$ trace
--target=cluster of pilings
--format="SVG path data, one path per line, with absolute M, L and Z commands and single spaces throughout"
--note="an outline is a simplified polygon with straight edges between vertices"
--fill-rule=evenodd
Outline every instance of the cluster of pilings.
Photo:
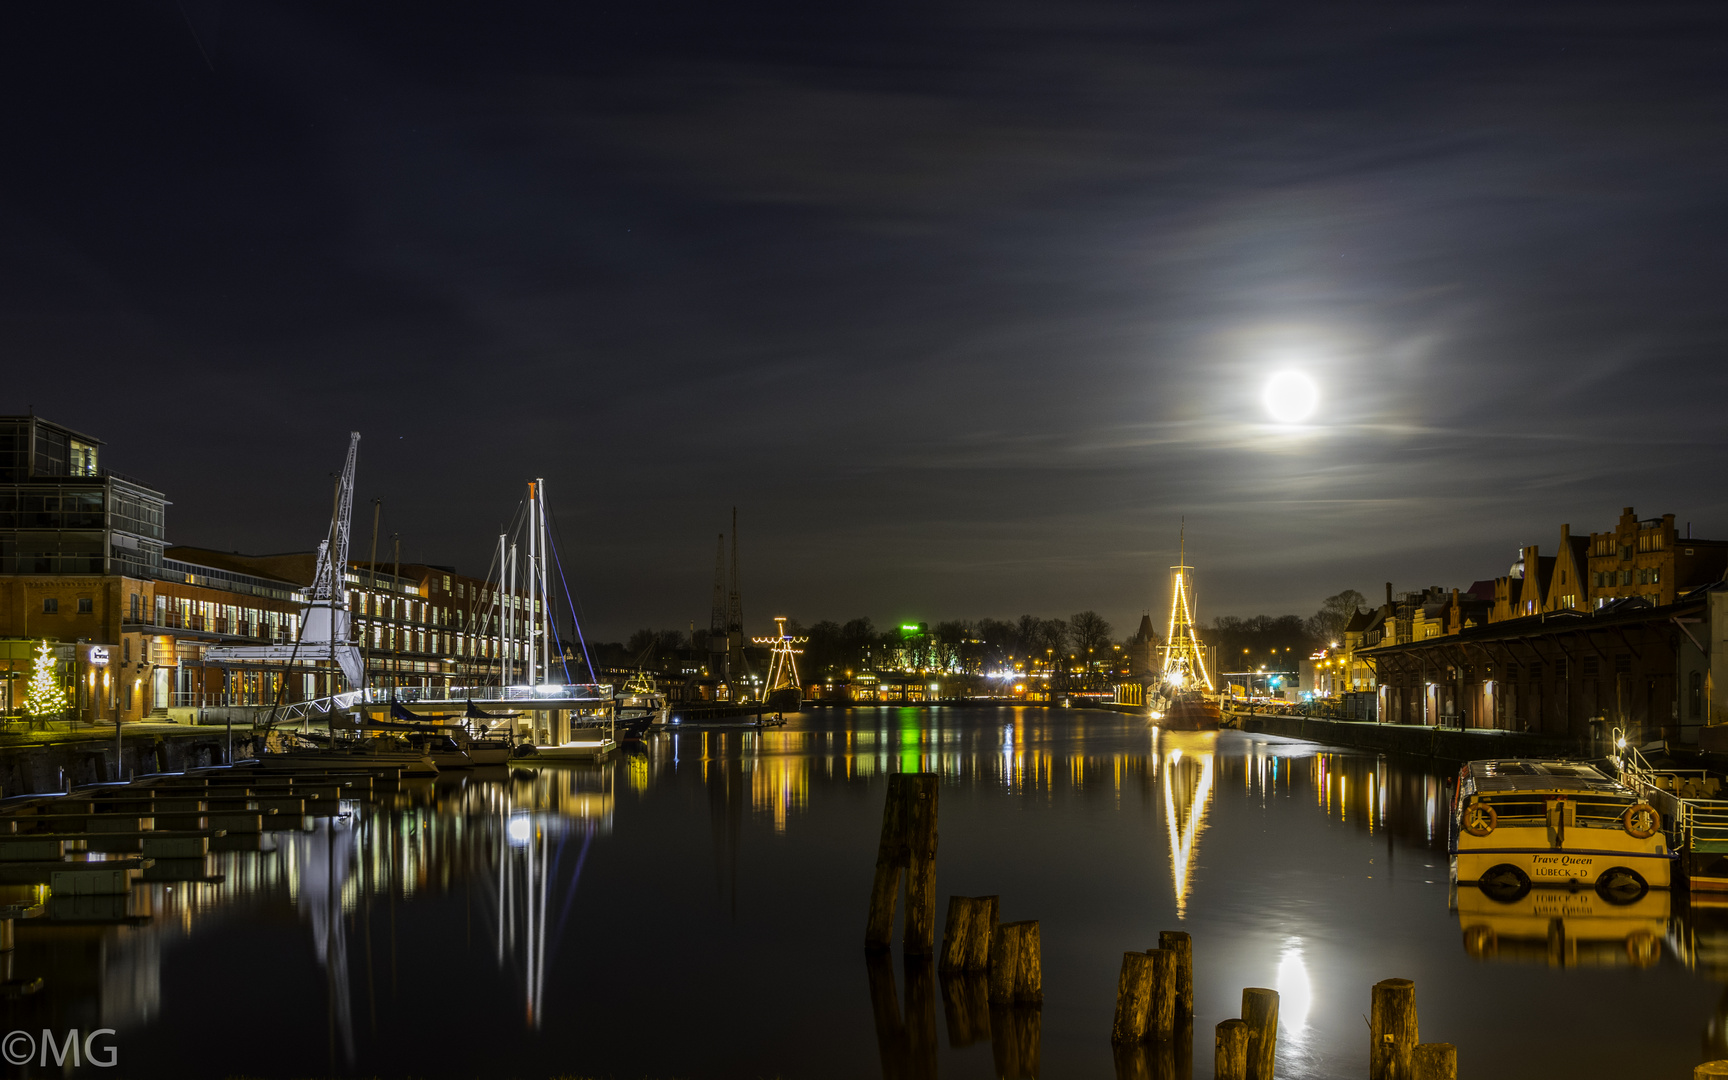
M 936 1044 L 934 1016 L 935 878 L 939 777 L 932 773 L 903 773 L 890 776 L 865 937 L 872 1001 L 884 1074 L 887 1078 L 936 1076 Z M 1040 928 L 1037 921 L 1000 922 L 998 896 L 972 897 L 952 896 L 949 903 L 939 964 L 942 1001 L 951 1045 L 961 1047 L 989 1039 L 999 1078 L 1037 1078 L 1040 1066 L 1042 981 Z M 903 875 L 907 900 L 902 933 L 907 1006 L 903 1017 L 895 996 L 894 972 L 888 957 L 892 945 L 893 918 Z
M 1037 921 L 999 922 L 999 896 L 950 896 L 938 965 L 931 963 L 935 949 L 935 871 L 939 777 L 931 772 L 890 775 L 865 936 L 870 990 L 885 1080 L 935 1080 L 937 1055 L 935 1013 L 937 975 L 951 1046 L 962 1047 L 989 1039 L 997 1076 L 1009 1080 L 1039 1076 L 1042 990 L 1040 925 Z M 1124 954 L 1111 1033 L 1117 1080 L 1160 1080 L 1192 1075 L 1194 968 L 1193 942 L 1187 932 L 1163 931 L 1157 948 Z M 1457 1080 L 1457 1053 L 1450 1043 L 1419 1043 L 1414 982 L 1388 978 L 1372 987 L 1368 1080 Z M 1242 994 L 1241 1016 L 1220 1022 L 1215 1029 L 1214 1080 L 1274 1080 L 1280 995 L 1267 988 L 1246 988 Z M 894 915 L 903 875 L 907 899 L 902 936 L 907 1007 L 900 1011 L 891 959 Z M 1697 1078 L 1728 1077 L 1728 1062 L 1698 1066 Z

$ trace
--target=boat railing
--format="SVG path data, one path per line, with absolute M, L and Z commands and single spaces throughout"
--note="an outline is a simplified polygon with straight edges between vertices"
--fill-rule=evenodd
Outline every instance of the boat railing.
M 1550 802 L 1560 796 L 1544 793 L 1515 792 L 1506 794 L 1494 793 L 1479 795 L 1478 800 L 1492 807 L 1498 826 L 1543 825 L 1547 822 Z M 1574 805 L 1574 823 L 1584 827 L 1620 828 L 1623 816 L 1633 802 L 1624 796 L 1602 796 L 1579 792 L 1571 792 L 1564 795 Z

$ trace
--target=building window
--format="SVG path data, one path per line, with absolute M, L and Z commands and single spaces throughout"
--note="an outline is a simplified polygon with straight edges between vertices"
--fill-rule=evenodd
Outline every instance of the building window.
M 1650 582 L 1653 584 L 1660 584 L 1660 567 L 1652 567 L 1650 570 Z
M 43 613 L 48 614 L 58 614 L 58 598 L 45 598 L 43 601 Z
M 80 614 L 93 614 L 93 598 L 84 597 L 77 599 L 77 612 Z

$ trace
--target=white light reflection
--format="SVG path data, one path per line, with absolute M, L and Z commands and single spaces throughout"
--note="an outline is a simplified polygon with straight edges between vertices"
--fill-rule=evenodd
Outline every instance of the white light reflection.
M 1300 938 L 1291 938 L 1286 941 L 1276 977 L 1275 988 L 1279 995 L 1279 1020 L 1293 1038 L 1299 1035 L 1305 1027 L 1311 1005 L 1312 993 L 1310 980 L 1303 956 Z
M 1205 812 L 1212 789 L 1214 752 L 1209 748 L 1216 735 L 1200 737 L 1207 740 L 1207 750 L 1195 752 L 1183 768 L 1183 751 L 1178 746 L 1169 750 L 1165 762 L 1163 786 L 1171 855 L 1177 919 L 1184 919 L 1186 903 L 1199 835 L 1203 831 Z M 1177 805 L 1179 801 L 1185 804 L 1180 810 Z

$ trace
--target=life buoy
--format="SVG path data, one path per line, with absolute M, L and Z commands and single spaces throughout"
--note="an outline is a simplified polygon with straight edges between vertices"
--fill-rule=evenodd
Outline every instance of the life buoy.
M 1648 803 L 1640 802 L 1628 808 L 1622 815 L 1622 826 L 1629 835 L 1637 839 L 1648 839 L 1661 829 L 1661 814 Z
M 1491 805 L 1477 800 L 1464 809 L 1463 822 L 1465 830 L 1474 836 L 1484 837 L 1493 832 L 1497 825 L 1497 816 Z

